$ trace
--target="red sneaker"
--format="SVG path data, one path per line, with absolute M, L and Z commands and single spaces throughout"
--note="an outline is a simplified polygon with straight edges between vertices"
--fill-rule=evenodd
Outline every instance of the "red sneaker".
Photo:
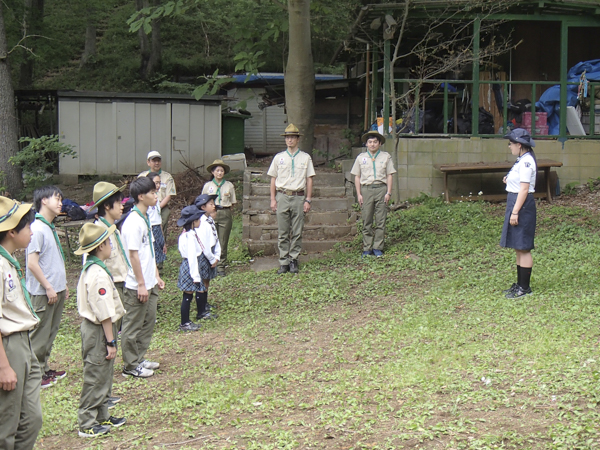
M 48 377 L 54 378 L 57 380 L 64 378 L 67 374 L 66 371 L 60 371 L 50 370 L 45 373 L 45 375 Z
M 53 377 L 49 377 L 43 374 L 41 384 L 41 388 L 47 388 L 52 386 L 56 383 L 56 379 Z

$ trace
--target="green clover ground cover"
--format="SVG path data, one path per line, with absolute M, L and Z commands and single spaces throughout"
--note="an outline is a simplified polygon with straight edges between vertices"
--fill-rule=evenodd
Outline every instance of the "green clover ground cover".
M 532 285 L 535 294 L 513 302 L 500 293 L 515 280 L 514 252 L 498 247 L 504 206 L 481 203 L 446 204 L 437 199 L 426 199 L 423 203 L 388 215 L 388 247 L 384 259 L 359 259 L 359 239 L 323 258 L 303 265 L 300 276 L 278 276 L 272 271 L 255 274 L 242 265 L 212 285 L 210 297 L 219 307 L 220 319 L 206 324 L 198 334 L 177 334 L 180 296 L 176 286 L 179 257 L 172 248 L 164 276 L 168 285 L 160 300 L 159 320 L 149 355 L 164 366 L 148 381 L 121 378 L 121 359 L 117 357 L 114 392 L 124 399 L 111 413 L 128 418 L 129 423 L 99 441 L 76 439 L 76 414 L 81 378 L 80 343 L 73 297 L 54 349 L 54 358 L 69 369 L 69 376 L 42 394 L 45 424 L 40 435 L 40 448 L 160 448 L 253 449 L 339 448 L 524 449 L 583 449 L 599 447 L 600 362 L 598 352 L 599 327 L 600 217 L 585 210 L 540 204 Z

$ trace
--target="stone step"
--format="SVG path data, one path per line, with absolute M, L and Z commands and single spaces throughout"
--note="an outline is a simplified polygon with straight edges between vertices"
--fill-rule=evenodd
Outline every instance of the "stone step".
M 341 198 L 332 197 L 328 198 L 316 198 L 312 199 L 311 207 L 311 211 L 339 211 L 344 210 L 346 211 L 351 210 L 354 202 L 354 198 L 347 198 L 343 197 Z M 248 198 L 244 197 L 243 202 L 243 211 L 246 212 L 249 210 L 260 211 L 270 211 L 270 197 L 258 196 L 249 196 Z
M 351 235 L 357 234 L 357 226 L 348 224 L 346 225 L 305 225 L 303 231 L 303 241 L 310 240 L 322 240 L 339 239 Z M 278 229 L 276 224 L 271 225 L 256 225 L 243 227 L 243 239 L 249 239 L 258 241 L 271 240 L 276 240 L 278 236 Z
M 246 242 L 248 246 L 249 253 L 253 256 L 259 254 L 265 256 L 278 255 L 277 240 L 262 240 L 264 241 L 247 240 Z M 317 253 L 330 250 L 342 240 L 318 240 L 312 241 L 303 239 L 302 246 L 302 253 Z
M 346 194 L 346 188 L 342 186 L 315 186 L 313 188 L 312 197 L 317 197 L 321 198 L 330 197 L 344 197 Z M 256 183 L 250 183 L 250 196 L 265 196 L 270 198 L 270 185 L 266 184 Z
M 344 226 L 350 224 L 354 224 L 357 219 L 357 212 L 345 210 L 343 211 L 335 211 L 321 212 L 311 210 L 305 217 L 305 226 L 310 225 L 340 225 Z M 277 218 L 275 212 L 260 212 L 254 211 L 243 215 L 243 223 L 244 227 L 249 226 L 272 225 L 277 225 Z
M 321 172 L 317 171 L 315 177 L 313 177 L 313 186 L 337 186 L 339 187 L 344 186 L 345 178 L 343 173 L 327 172 Z M 269 184 L 272 178 L 267 175 L 268 168 L 248 168 L 244 173 L 244 183 L 264 183 Z

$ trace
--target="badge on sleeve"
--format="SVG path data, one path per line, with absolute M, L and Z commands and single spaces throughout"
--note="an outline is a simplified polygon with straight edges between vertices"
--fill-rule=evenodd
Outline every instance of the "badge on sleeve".
M 105 288 L 101 288 L 98 290 L 98 294 L 102 296 L 106 295 L 107 292 Z
M 530 163 L 528 162 L 526 162 L 524 163 L 525 167 L 529 168 L 530 167 Z

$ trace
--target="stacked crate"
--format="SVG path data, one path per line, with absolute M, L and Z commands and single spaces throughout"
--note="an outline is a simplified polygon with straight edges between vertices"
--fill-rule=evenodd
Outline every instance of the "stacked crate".
M 535 112 L 535 135 L 548 135 L 547 114 L 546 112 Z M 527 130 L 532 135 L 532 112 L 524 112 L 522 115 L 521 127 Z

